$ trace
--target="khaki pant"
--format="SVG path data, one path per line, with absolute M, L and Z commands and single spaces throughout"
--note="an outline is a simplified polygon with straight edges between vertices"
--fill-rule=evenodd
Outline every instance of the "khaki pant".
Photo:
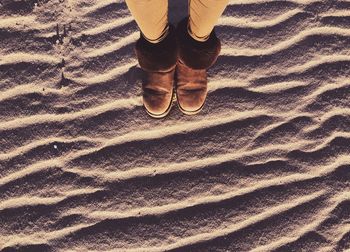
M 126 3 L 129 9 L 140 29 L 144 37 L 149 41 L 153 43 L 156 43 L 160 41 L 167 35 L 169 27 L 168 26 L 168 0 L 126 0 Z M 218 19 L 222 14 L 229 1 L 230 0 L 188 0 L 189 18 L 188 33 L 195 39 L 199 41 L 205 41 L 208 37 L 215 25 Z

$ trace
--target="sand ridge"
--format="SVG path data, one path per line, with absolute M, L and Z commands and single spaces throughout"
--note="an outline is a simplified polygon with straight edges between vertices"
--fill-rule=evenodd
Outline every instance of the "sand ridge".
M 123 0 L 62 0 L 16 1 L 2 0 L 0 7 L 0 251 L 111 251 L 346 251 L 350 249 L 350 2 L 343 0 L 295 0 L 283 1 L 261 0 L 231 0 L 215 29 L 222 42 L 222 50 L 217 62 L 209 71 L 209 93 L 205 108 L 196 116 L 184 116 L 175 106 L 166 119 L 152 120 L 142 108 L 141 89 L 142 72 L 134 55 L 133 46 L 139 35 L 136 25 Z M 186 14 L 187 1 L 170 1 L 170 19 L 175 22 Z

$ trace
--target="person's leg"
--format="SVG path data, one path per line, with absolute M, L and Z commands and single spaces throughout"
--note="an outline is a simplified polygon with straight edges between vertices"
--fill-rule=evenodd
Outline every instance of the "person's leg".
M 218 20 L 220 16 L 221 16 L 229 1 L 230 0 L 189 0 L 189 16 L 188 31 L 192 38 L 199 41 L 204 41 L 208 39 L 210 34 Z
M 176 30 L 179 49 L 179 57 L 176 74 L 177 78 L 176 93 L 178 105 L 181 111 L 186 114 L 195 114 L 201 110 L 206 99 L 207 93 L 207 69 L 215 63 L 221 48 L 221 44 L 214 31 L 214 27 L 229 1 L 227 0 L 189 0 L 189 16 L 181 21 L 178 25 Z
M 141 32 L 145 39 L 152 43 L 156 43 L 160 41 L 165 38 L 168 33 L 169 29 L 168 22 L 168 0 L 127 0 L 125 1 Z
M 170 110 L 173 98 L 173 92 L 174 76 L 178 53 L 174 26 L 168 23 L 167 13 L 168 11 L 168 0 L 126 0 L 126 3 L 140 30 L 140 37 L 135 44 L 135 51 L 140 67 L 146 73 L 146 77 L 142 84 L 142 94 L 144 107 L 150 116 L 158 118 L 164 117 Z

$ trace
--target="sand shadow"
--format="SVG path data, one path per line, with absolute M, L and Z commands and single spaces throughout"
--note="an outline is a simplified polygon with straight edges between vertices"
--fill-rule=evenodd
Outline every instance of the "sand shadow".
M 174 24 L 178 23 L 181 19 L 188 15 L 188 0 L 177 0 L 173 1 L 168 1 L 169 6 L 168 9 L 168 14 L 169 22 L 173 24 Z

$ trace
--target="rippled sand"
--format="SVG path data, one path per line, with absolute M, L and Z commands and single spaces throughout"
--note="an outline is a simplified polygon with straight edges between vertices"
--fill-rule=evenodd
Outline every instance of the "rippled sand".
M 7 251 L 135 251 L 346 251 L 350 246 L 350 1 L 317 1 L 307 0 L 281 1 L 259 0 L 231 1 L 215 30 L 222 41 L 222 53 L 214 67 L 209 70 L 209 94 L 204 110 L 196 116 L 185 116 L 174 106 L 168 117 L 161 120 L 151 119 L 143 110 L 141 96 L 141 72 L 133 52 L 134 43 L 140 34 L 124 2 L 119 0 L 36 1 L 30 0 L 1 0 L 0 10 L 0 250 Z M 184 14 L 185 1 L 171 0 L 172 20 L 179 20 Z

